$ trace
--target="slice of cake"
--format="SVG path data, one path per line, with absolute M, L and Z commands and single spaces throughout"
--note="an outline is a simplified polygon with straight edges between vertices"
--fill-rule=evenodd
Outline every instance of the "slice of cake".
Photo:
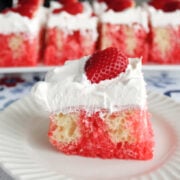
M 128 58 L 117 48 L 111 47 L 97 52 L 89 57 L 85 57 L 80 60 L 72 61 L 68 61 L 64 66 L 55 69 L 47 74 L 45 82 L 40 82 L 33 88 L 32 92 L 33 96 L 40 105 L 50 113 L 50 126 L 48 135 L 50 143 L 57 148 L 58 151 L 71 155 L 77 155 L 91 157 L 109 158 L 132 159 L 146 160 L 153 158 L 153 147 L 154 145 L 152 128 L 146 102 L 146 91 L 145 84 L 141 70 L 141 59 L 135 58 L 134 59 Z
M 0 44 L 0 67 L 15 66 L 32 66 L 36 65 L 38 61 L 41 57 L 40 58 L 41 52 L 41 44 L 43 36 L 43 30 L 45 22 L 45 13 L 46 13 L 44 9 L 40 7 L 43 1 L 41 0 L 19 0 L 17 5 L 11 8 L 6 9 L 0 12 Z
M 45 57 L 44 57 L 46 65 L 63 65 L 66 60 L 73 59 L 77 59 L 83 56 L 92 54 L 96 47 L 96 43 L 98 35 L 97 32 L 97 18 L 92 15 L 92 9 L 87 2 L 82 3 L 75 0 L 73 1 L 61 1 L 62 4 L 57 5 L 57 9 L 53 6 L 48 22 L 47 29 L 46 44 Z
M 170 0 L 164 1 L 154 0 L 150 2 L 149 12 L 150 14 L 151 35 L 150 42 L 150 52 L 149 50 L 150 55 L 149 60 L 156 63 L 161 64 L 180 64 L 180 11 L 180 1 L 178 0 Z
M 148 34 L 149 30 L 148 25 L 148 17 L 147 12 L 140 7 L 134 7 L 135 3 L 133 0 L 117 0 L 113 1 L 107 0 L 102 2 L 95 1 L 94 4 L 95 13 L 98 14 L 100 22 L 100 26 L 99 30 L 100 32 L 99 45 L 99 49 L 104 49 L 108 47 L 113 46 L 122 49 L 128 57 L 142 57 L 144 63 L 147 62 L 148 56 Z

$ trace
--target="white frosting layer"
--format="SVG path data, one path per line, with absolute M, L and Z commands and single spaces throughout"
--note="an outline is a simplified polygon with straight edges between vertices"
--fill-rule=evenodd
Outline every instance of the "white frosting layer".
M 141 24 L 148 32 L 148 14 L 143 8 L 139 7 L 133 8 L 129 8 L 121 12 L 116 12 L 112 10 L 105 11 L 106 9 L 106 5 L 105 3 L 101 3 L 95 2 L 94 5 L 95 13 L 99 15 L 100 17 L 100 21 L 104 23 L 119 24 L 123 24 L 130 25 L 130 26 L 135 23 Z
M 101 15 L 106 11 L 107 7 L 106 3 L 102 2 L 101 3 L 96 1 L 93 1 L 93 9 L 96 15 L 99 16 Z
M 5 14 L 0 13 L 0 33 L 3 34 L 7 34 L 24 32 L 30 34 L 37 34 L 40 29 L 45 22 L 47 16 L 47 11 L 46 9 L 42 7 L 37 13 L 35 17 L 31 19 L 25 16 L 23 16 L 17 13 L 13 12 L 9 12 Z
M 73 31 L 75 31 L 79 30 L 82 33 L 87 31 L 85 30 L 90 30 L 93 34 L 93 39 L 96 40 L 98 36 L 97 31 L 97 27 L 98 19 L 95 17 L 91 17 L 92 11 L 92 10 L 89 4 L 87 3 L 83 3 L 84 9 L 83 13 L 80 13 L 76 15 L 72 15 L 64 11 L 60 13 L 55 14 L 51 13 L 47 24 L 48 28 L 55 28 L 53 27 L 59 28 L 65 32 L 69 34 L 73 33 Z M 54 9 L 54 5 L 53 8 L 51 9 Z
M 121 12 L 115 12 L 111 10 L 110 10 L 106 12 L 101 15 L 101 22 L 105 23 L 118 24 L 126 24 L 131 26 L 132 24 L 136 23 L 141 24 L 147 31 L 148 29 L 148 17 L 147 12 L 143 11 L 141 7 L 136 7 L 138 8 L 130 8 Z
M 64 112 L 67 108 L 71 107 L 75 107 L 84 106 L 89 109 L 93 107 L 96 108 L 104 108 L 108 109 L 112 112 L 124 107 L 131 106 L 146 107 L 146 93 L 145 84 L 141 70 L 141 59 L 129 59 L 129 64 L 127 68 L 125 73 L 121 73 L 118 77 L 110 80 L 101 81 L 100 83 L 96 84 L 92 84 L 86 77 L 84 70 L 84 65 L 88 57 L 86 57 L 80 60 L 69 61 L 63 66 L 55 69 L 49 72 L 46 76 L 45 82 L 40 82 L 35 85 L 32 90 L 32 93 L 36 100 L 43 108 L 51 113 L 60 112 Z
M 50 10 L 53 11 L 55 9 L 61 8 L 62 6 L 59 2 L 55 1 L 50 1 Z
M 149 10 L 151 22 L 154 27 L 161 27 L 170 26 L 168 25 L 175 27 L 179 26 L 180 24 L 180 10 L 178 10 L 171 12 L 165 12 L 161 10 L 158 10 L 153 7 L 148 7 L 148 12 Z

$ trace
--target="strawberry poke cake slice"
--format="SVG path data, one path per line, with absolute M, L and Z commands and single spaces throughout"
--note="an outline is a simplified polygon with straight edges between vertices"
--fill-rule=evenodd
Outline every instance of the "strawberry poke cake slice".
M 151 35 L 150 42 L 150 52 L 149 50 L 150 55 L 149 60 L 155 63 L 162 64 L 180 64 L 180 11 L 180 1 L 178 0 L 152 0 L 148 9 L 150 14 Z
M 98 51 L 92 55 L 75 61 L 69 61 L 63 66 L 55 69 L 47 74 L 45 82 L 40 82 L 33 87 L 32 94 L 36 101 L 45 109 L 50 112 L 50 124 L 48 136 L 51 144 L 56 147 L 58 151 L 62 152 L 69 155 L 77 155 L 91 157 L 127 159 L 147 160 L 153 158 L 153 148 L 154 144 L 152 127 L 146 101 L 146 91 L 145 84 L 141 70 L 141 59 L 135 58 L 128 58 L 117 48 L 111 47 L 104 50 Z
M 0 14 L 0 52 L 0 67 L 19 66 L 35 66 L 40 58 L 41 52 L 41 45 L 43 33 L 43 30 L 45 22 L 45 18 L 46 10 L 43 8 L 41 6 L 43 2 L 42 0 L 19 0 L 16 6 L 3 10 Z
M 70 0 L 72 1 L 67 0 L 63 1 L 61 0 L 59 6 L 58 4 L 56 9 L 53 5 L 50 15 L 47 26 L 46 46 L 45 53 L 45 57 L 44 57 L 46 65 L 63 65 L 66 60 L 73 59 L 77 59 L 83 56 L 89 55 L 93 53 L 95 49 L 98 35 L 97 30 L 97 18 L 92 15 L 92 9 L 89 3 L 85 2 L 83 3 L 76 0 Z
M 100 26 L 99 31 L 100 35 L 99 42 L 99 49 L 104 49 L 108 47 L 113 46 L 122 49 L 127 56 L 132 58 L 137 57 L 143 57 L 143 63 L 147 62 L 148 58 L 148 35 L 149 31 L 148 24 L 148 16 L 147 12 L 140 7 L 135 7 L 135 0 L 112 0 L 114 1 L 108 0 L 100 1 L 95 1 L 93 5 L 95 13 L 99 16 Z

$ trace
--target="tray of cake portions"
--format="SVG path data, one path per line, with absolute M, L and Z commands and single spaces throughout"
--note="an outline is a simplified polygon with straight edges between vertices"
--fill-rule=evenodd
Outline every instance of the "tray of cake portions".
M 114 1 L 106 0 L 96 0 L 89 2 L 81 2 L 77 0 L 71 0 L 67 1 L 63 0 L 56 1 L 52 1 L 49 7 L 43 7 L 43 0 L 18 0 L 16 5 L 1 10 L 0 15 L 0 73 L 33 72 L 45 72 L 57 66 L 62 66 L 67 60 L 78 59 L 84 56 L 88 56 L 96 51 L 102 50 L 109 47 L 116 47 L 122 50 L 128 57 L 135 58 L 142 58 L 143 69 L 148 70 L 180 70 L 180 2 L 177 0 L 172 1 L 170 0 L 165 1 L 152 0 L 148 3 L 137 5 L 134 0 L 118 0 Z
M 9 106 L 0 115 L 0 166 L 10 175 L 15 179 L 62 180 L 78 180 L 101 179 L 112 180 L 116 179 L 131 180 L 140 180 L 161 179 L 168 179 L 176 180 L 180 179 L 180 168 L 179 164 L 180 160 L 180 123 L 179 119 L 180 113 L 180 105 L 169 98 L 155 93 L 146 91 L 146 84 L 142 70 L 142 62 L 140 58 L 130 58 L 120 49 L 114 47 L 110 47 L 94 53 L 88 57 L 86 56 L 77 60 L 69 61 L 62 67 L 58 67 L 48 72 L 44 80 L 36 83 L 31 90 L 30 94 Z

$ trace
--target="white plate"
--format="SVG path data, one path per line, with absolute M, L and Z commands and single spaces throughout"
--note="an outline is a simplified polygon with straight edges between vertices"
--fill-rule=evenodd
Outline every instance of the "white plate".
M 150 92 L 148 96 L 150 113 L 152 113 L 152 121 L 155 134 L 155 151 L 153 160 L 145 161 L 123 160 L 104 160 L 96 158 L 89 158 L 74 156 L 69 156 L 59 153 L 49 144 L 47 136 L 48 124 L 49 123 L 46 115 L 42 115 L 29 97 L 19 101 L 12 105 L 0 115 L 0 161 L 3 168 L 12 176 L 18 179 L 22 179 L 26 180 L 30 179 L 41 180 L 68 180 L 73 179 L 92 180 L 119 179 L 148 180 L 180 180 L 180 104 L 176 103 L 169 98 Z
M 58 66 L 47 66 L 39 65 L 36 67 L 16 67 L 4 68 L 0 68 L 0 74 L 9 73 L 23 73 L 40 72 L 46 72 Z M 173 71 L 180 70 L 180 65 L 143 65 L 143 70 L 169 70 Z

